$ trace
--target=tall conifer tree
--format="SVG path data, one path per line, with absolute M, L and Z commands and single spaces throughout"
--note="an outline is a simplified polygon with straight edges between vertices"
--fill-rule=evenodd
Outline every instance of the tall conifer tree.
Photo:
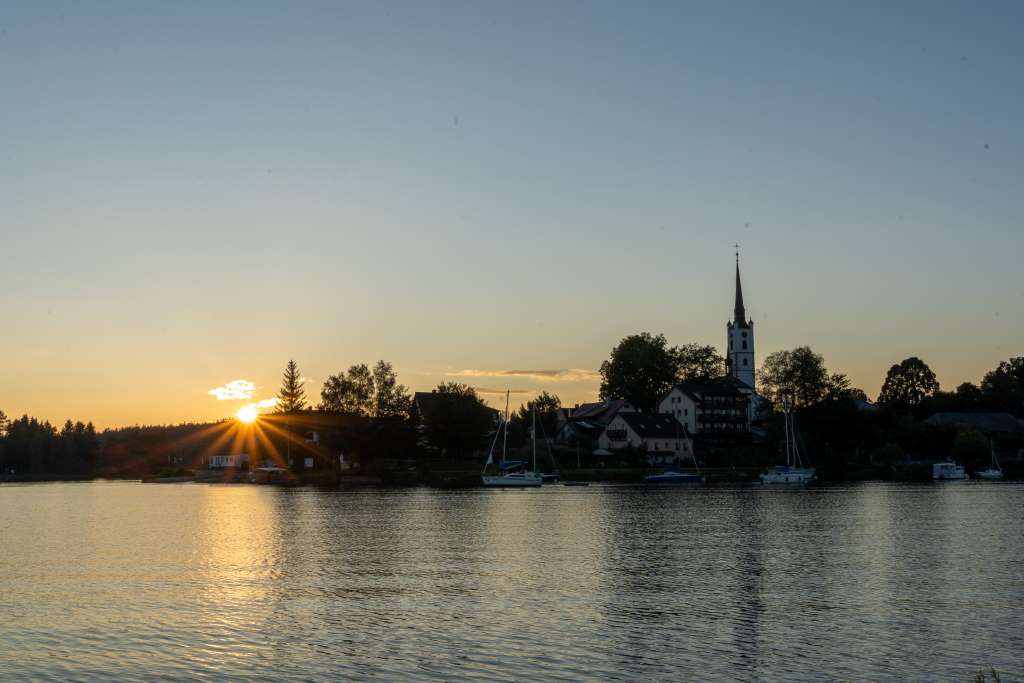
M 302 384 L 302 379 L 297 365 L 294 360 L 289 360 L 283 375 L 282 386 L 278 396 L 277 411 L 284 413 L 291 413 L 304 409 L 306 405 L 305 393 Z

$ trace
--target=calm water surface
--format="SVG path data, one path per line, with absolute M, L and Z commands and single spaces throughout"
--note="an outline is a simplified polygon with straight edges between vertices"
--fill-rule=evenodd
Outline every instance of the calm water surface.
M 1010 681 L 1024 677 L 1024 484 L 967 482 L 945 485 L 867 485 L 788 491 L 753 487 L 645 490 L 637 487 L 599 486 L 518 491 L 375 490 L 348 492 L 221 485 L 105 483 L 0 486 L 0 677 L 7 679 L 92 680 L 531 680 L 968 681 L 980 665 L 992 664 Z

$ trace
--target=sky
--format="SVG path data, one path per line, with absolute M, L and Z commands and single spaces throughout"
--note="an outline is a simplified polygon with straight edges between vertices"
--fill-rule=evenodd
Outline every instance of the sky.
M 548 389 L 570 404 L 597 397 L 597 369 L 621 337 L 643 331 L 723 348 L 733 301 L 734 242 L 740 244 L 746 311 L 755 321 L 757 363 L 772 351 L 808 345 L 874 397 L 889 366 L 912 354 L 927 361 L 945 389 L 979 378 L 1003 359 L 1022 354 L 1024 110 L 1022 3 L 619 2 L 410 3 L 110 2 L 97 3 L 7 2 L 0 7 L 0 410 L 62 422 L 67 417 L 107 426 L 209 420 L 231 415 L 243 401 L 270 398 L 290 357 L 297 361 L 313 398 L 325 377 L 357 363 L 388 359 L 411 390 L 426 390 L 445 380 L 463 381 L 488 392 L 514 391 L 513 402 Z M 220 400 L 209 391 L 239 379 L 252 384 L 248 399 Z

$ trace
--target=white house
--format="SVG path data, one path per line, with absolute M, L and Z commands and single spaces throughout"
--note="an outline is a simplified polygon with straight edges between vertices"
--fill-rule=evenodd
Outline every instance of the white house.
M 682 422 L 670 415 L 660 414 L 644 414 L 632 412 L 620 412 L 608 424 L 597 439 L 599 448 L 610 451 L 629 447 L 646 449 L 649 463 L 656 465 L 680 463 L 693 457 L 692 440 Z

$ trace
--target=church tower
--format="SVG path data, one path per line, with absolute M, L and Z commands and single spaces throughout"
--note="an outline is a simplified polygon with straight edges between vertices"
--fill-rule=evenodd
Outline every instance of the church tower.
M 734 376 L 752 388 L 755 388 L 754 323 L 746 318 L 739 269 L 739 259 L 737 246 L 736 257 L 736 271 L 735 294 L 734 319 L 727 323 L 727 352 L 726 356 L 727 374 Z

